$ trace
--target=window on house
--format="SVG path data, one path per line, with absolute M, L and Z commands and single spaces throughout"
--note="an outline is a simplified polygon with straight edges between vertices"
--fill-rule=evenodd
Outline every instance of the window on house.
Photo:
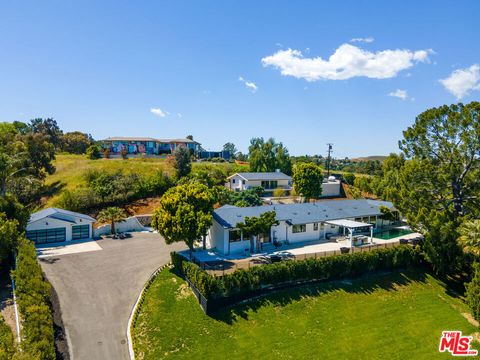
M 292 230 L 293 233 L 299 233 L 306 232 L 306 225 L 304 224 L 300 224 L 296 225 L 293 225 Z
M 320 224 L 320 229 L 323 230 L 324 230 L 324 226 L 325 226 L 323 222 L 321 223 Z
M 232 242 L 236 242 L 241 241 L 241 231 L 239 230 L 230 230 L 229 233 L 229 241 Z
M 313 225 L 313 229 L 314 231 L 318 231 L 318 223 L 314 223 Z
M 235 179 L 232 179 L 232 183 L 235 183 Z

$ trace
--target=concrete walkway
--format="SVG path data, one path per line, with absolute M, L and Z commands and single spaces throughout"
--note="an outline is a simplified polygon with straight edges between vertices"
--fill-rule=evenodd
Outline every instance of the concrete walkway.
M 103 250 L 44 257 L 39 260 L 48 279 L 54 287 L 59 297 L 60 307 L 69 345 L 69 352 L 73 360 L 116 360 L 129 359 L 126 332 L 129 315 L 140 292 L 151 273 L 157 268 L 170 260 L 169 252 L 185 249 L 183 243 L 167 246 L 159 234 L 134 233 L 131 239 L 103 239 L 96 242 Z

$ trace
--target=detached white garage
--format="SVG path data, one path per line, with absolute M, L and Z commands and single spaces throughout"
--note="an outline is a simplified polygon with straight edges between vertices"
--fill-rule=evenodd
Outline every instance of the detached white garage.
M 26 228 L 26 237 L 31 240 L 36 244 L 43 244 L 85 239 L 91 239 L 93 235 L 93 224 L 96 220 L 90 216 L 66 210 L 55 208 L 48 208 L 32 214 Z

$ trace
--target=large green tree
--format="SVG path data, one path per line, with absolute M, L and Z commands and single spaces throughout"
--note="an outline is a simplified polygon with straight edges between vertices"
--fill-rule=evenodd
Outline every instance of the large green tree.
M 62 150 L 72 154 L 85 154 L 88 147 L 93 144 L 93 139 L 90 134 L 83 133 L 79 131 L 75 131 L 73 132 L 69 132 L 64 134 L 62 144 Z
M 479 214 L 480 170 L 480 103 L 474 102 L 466 105 L 458 104 L 429 109 L 418 116 L 414 124 L 403 133 L 404 137 L 399 144 L 407 160 L 401 168 L 398 179 L 398 196 L 395 204 L 407 219 L 412 227 L 425 235 L 424 249 L 435 270 L 444 273 L 455 270 L 460 264 L 461 251 L 457 244 L 458 228 L 466 218 L 477 218 Z
M 18 222 L 14 219 L 12 220 L 8 219 L 6 215 L 0 212 L 0 267 L 2 266 L 2 262 L 10 256 L 17 245 L 17 242 L 20 236 L 18 229 Z
M 319 198 L 322 193 L 322 188 L 323 176 L 322 171 L 320 167 L 312 163 L 299 163 L 295 165 L 292 178 L 293 180 L 294 188 L 296 193 L 299 194 L 305 198 L 305 200 Z
M 194 245 L 195 241 L 202 239 L 205 247 L 205 237 L 212 222 L 213 207 L 215 199 L 211 190 L 205 185 L 198 183 L 187 183 L 170 189 L 164 194 L 160 201 L 159 207 L 155 210 L 152 219 L 152 225 L 164 238 L 167 244 L 184 241 L 192 253 L 194 250 Z
M 52 162 L 55 158 L 55 150 L 53 145 L 49 142 L 49 138 L 43 134 L 30 132 L 24 133 L 17 129 L 19 127 L 9 123 L 0 123 L 0 195 L 4 195 L 8 192 L 15 194 L 21 200 L 26 203 L 33 195 L 38 194 L 40 188 L 46 175 L 54 173 L 55 169 Z
M 237 149 L 235 145 L 236 144 L 230 143 L 232 142 L 228 142 L 223 145 L 223 151 L 229 152 L 232 159 L 234 159 L 236 158 L 236 154 L 238 150 Z
M 260 235 L 265 234 L 270 234 L 270 230 L 273 225 L 277 225 L 279 223 L 276 219 L 276 211 L 270 211 L 264 213 L 257 217 L 245 217 L 243 222 L 240 222 L 235 226 L 243 232 L 244 236 L 246 235 L 250 236 L 250 249 L 252 253 L 255 249 L 254 236 L 258 241 Z
M 40 118 L 35 118 L 30 121 L 30 125 L 31 132 L 44 135 L 48 138 L 49 142 L 53 145 L 55 149 L 60 149 L 62 145 L 63 133 L 56 121 L 52 118 L 48 118 L 44 119 Z
M 466 253 L 470 253 L 478 257 L 480 256 L 480 220 L 476 219 L 474 220 L 466 221 L 460 226 L 459 230 L 460 236 L 458 240 L 459 244 Z
M 263 138 L 252 138 L 250 142 L 249 151 L 249 156 L 250 170 L 254 172 L 272 172 L 277 169 L 289 175 L 292 173 L 292 164 L 288 150 L 282 143 L 277 143 L 273 138 L 269 138 L 266 142 Z
M 174 166 L 176 173 L 178 179 L 179 179 L 190 174 L 192 165 L 191 164 L 191 154 L 186 146 L 177 146 L 173 153 L 174 161 Z

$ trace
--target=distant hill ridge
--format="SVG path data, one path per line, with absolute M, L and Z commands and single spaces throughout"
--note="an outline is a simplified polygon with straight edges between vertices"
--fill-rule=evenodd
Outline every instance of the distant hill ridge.
M 350 160 L 355 161 L 377 161 L 383 162 L 387 157 L 388 156 L 380 155 L 373 155 L 375 156 L 370 156 L 353 158 Z

